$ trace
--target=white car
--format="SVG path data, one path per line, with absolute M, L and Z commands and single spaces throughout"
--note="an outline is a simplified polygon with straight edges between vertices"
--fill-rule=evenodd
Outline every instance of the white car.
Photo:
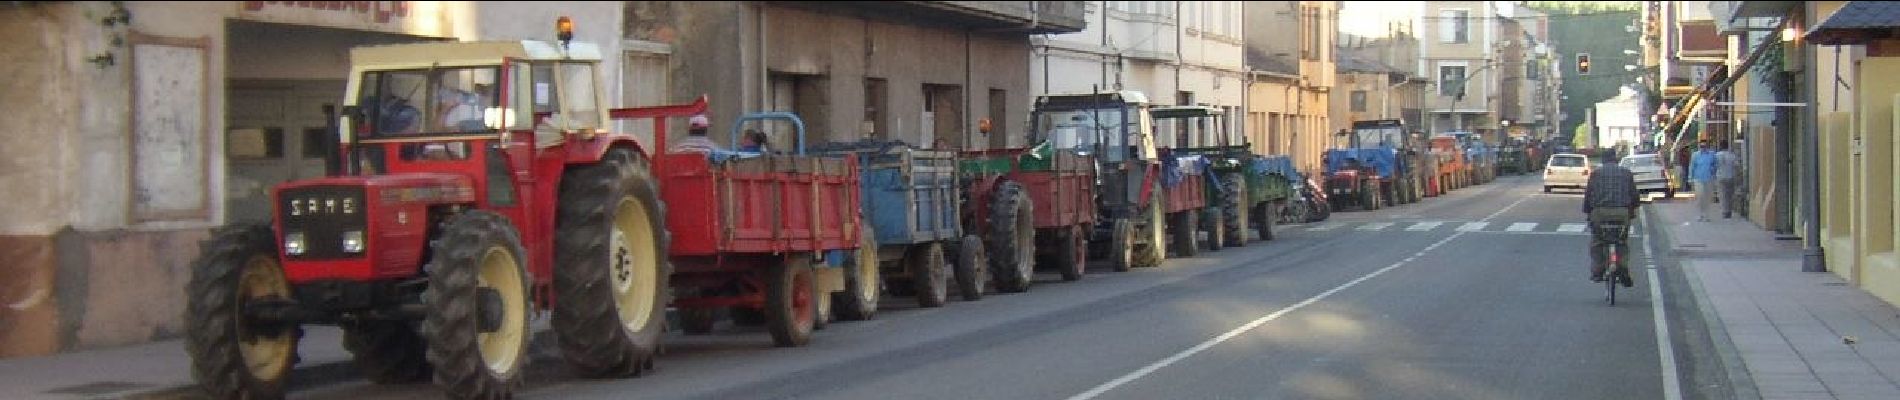
M 1553 154 L 1547 162 L 1543 176 L 1543 190 L 1546 194 L 1558 187 L 1582 189 L 1586 188 L 1589 175 L 1593 168 L 1592 164 L 1584 155 L 1569 153 Z
M 1672 198 L 1676 190 L 1670 185 L 1667 170 L 1662 163 L 1660 157 L 1656 154 L 1639 154 L 1626 157 L 1619 161 L 1619 165 L 1631 171 L 1639 192 L 1645 194 L 1652 192 L 1663 192 L 1666 198 Z

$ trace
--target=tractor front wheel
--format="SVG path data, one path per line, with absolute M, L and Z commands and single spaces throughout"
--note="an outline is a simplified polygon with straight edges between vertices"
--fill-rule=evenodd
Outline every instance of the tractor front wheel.
M 1116 272 L 1128 272 L 1134 265 L 1135 260 L 1134 253 L 1136 235 L 1132 219 L 1121 218 L 1113 220 L 1110 247 L 1108 255 L 1112 270 Z
M 425 269 L 432 274 L 422 298 L 428 309 L 422 327 L 428 345 L 427 354 L 435 369 L 435 381 L 453 398 L 509 398 L 518 383 L 531 334 L 527 321 L 530 310 L 529 281 L 525 261 L 526 256 L 517 234 L 502 215 L 486 211 L 469 211 L 449 219 L 432 246 L 433 259 Z
M 300 331 L 296 325 L 264 324 L 249 322 L 242 311 L 247 305 L 261 301 L 290 299 L 291 291 L 279 261 L 275 238 L 269 225 L 233 226 L 220 231 L 201 245 L 201 253 L 193 265 L 187 301 L 186 347 L 192 359 L 191 369 L 200 386 L 214 398 L 282 398 L 291 367 L 295 362 Z
M 1172 244 L 1176 253 L 1182 257 L 1193 257 L 1199 254 L 1200 245 L 1198 241 L 1198 211 L 1190 209 L 1175 214 L 1174 223 L 1169 225 L 1169 232 L 1172 237 Z
M 998 183 L 991 203 L 989 249 L 993 250 L 990 270 L 995 276 L 999 290 L 1006 293 L 1016 293 L 1028 291 L 1033 282 L 1036 248 L 1034 221 L 1035 205 L 1019 183 L 1008 181 Z
M 973 235 L 967 235 L 956 245 L 958 256 L 954 270 L 954 278 L 956 282 L 958 291 L 964 301 L 976 301 L 981 299 L 984 295 L 989 277 L 988 270 L 988 256 L 982 240 Z
M 846 260 L 844 267 L 846 274 L 846 290 L 833 294 L 836 314 L 846 320 L 868 320 L 873 318 L 878 308 L 883 282 L 873 228 L 864 223 L 860 236 L 859 248 L 853 252 L 853 257 Z
M 1056 255 L 1053 260 L 1058 271 L 1064 281 L 1076 281 L 1082 279 L 1085 275 L 1087 244 L 1087 233 L 1079 225 L 1064 230 L 1056 235 L 1059 242 Z

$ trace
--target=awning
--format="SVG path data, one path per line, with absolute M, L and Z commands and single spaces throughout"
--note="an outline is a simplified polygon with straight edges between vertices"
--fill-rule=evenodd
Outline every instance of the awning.
M 1827 18 L 1820 24 L 1805 34 L 1805 39 L 1813 44 L 1824 45 L 1852 45 L 1863 44 L 1876 40 L 1896 37 L 1896 27 L 1900 27 L 1900 3 L 1880 1 L 1850 1 Z
M 1662 131 L 1666 137 L 1672 138 L 1666 146 L 1669 150 L 1681 145 L 1683 134 L 1688 130 L 1682 129 L 1690 117 L 1700 112 L 1712 94 L 1726 91 L 1744 76 L 1768 53 L 1768 49 L 1781 45 L 1779 38 L 1771 38 L 1755 48 L 1739 68 L 1729 69 L 1725 66 L 1719 67 L 1711 77 L 1723 76 L 1726 71 L 1726 79 L 1722 79 L 1719 84 L 1714 85 L 1718 80 L 1712 79 L 1704 82 L 1702 88 L 1683 101 L 1677 112 L 1664 127 Z M 1789 19 L 1783 19 L 1781 26 L 1787 27 Z M 1668 134 L 1673 131 L 1673 135 Z

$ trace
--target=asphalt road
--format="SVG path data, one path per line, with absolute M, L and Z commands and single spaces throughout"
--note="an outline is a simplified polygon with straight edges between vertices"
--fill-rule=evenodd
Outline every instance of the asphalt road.
M 1707 366 L 1698 320 L 1684 317 L 1692 302 L 1655 308 L 1651 301 L 1652 277 L 1663 276 L 1663 292 L 1672 304 L 1689 292 L 1662 267 L 1658 276 L 1639 265 L 1668 263 L 1635 250 L 1636 287 L 1619 291 L 1617 306 L 1606 306 L 1601 285 L 1587 281 L 1586 243 L 1575 193 L 1542 194 L 1534 177 L 1511 177 L 1416 204 L 1369 212 L 1341 212 L 1327 222 L 1282 227 L 1279 240 L 1167 261 L 1162 267 L 1117 274 L 1097 267 L 1083 281 L 1066 283 L 1048 274 L 1027 294 L 994 294 L 978 302 L 954 302 L 939 309 L 912 309 L 909 299 L 885 298 L 883 311 L 873 321 L 833 323 L 804 348 L 774 348 L 761 328 L 723 326 L 711 336 L 668 335 L 668 351 L 653 374 L 631 380 L 574 379 L 551 353 L 537 356 L 520 397 L 574 399 L 1228 399 L 1649 399 L 1714 396 L 1702 377 L 1720 375 Z M 291 397 L 360 400 L 440 396 L 427 384 L 384 386 L 358 381 L 298 391 Z M 1660 341 L 1655 328 L 1660 322 L 1675 330 Z M 1683 376 L 1681 389 L 1665 387 L 1674 375 Z M 1664 367 L 1671 358 L 1682 367 Z

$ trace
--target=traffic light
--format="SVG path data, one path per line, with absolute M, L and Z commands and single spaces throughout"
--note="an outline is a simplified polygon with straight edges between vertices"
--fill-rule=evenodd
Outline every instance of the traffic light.
M 1588 75 L 1590 68 L 1590 61 L 1588 53 L 1579 53 L 1577 56 L 1577 72 L 1582 75 Z

